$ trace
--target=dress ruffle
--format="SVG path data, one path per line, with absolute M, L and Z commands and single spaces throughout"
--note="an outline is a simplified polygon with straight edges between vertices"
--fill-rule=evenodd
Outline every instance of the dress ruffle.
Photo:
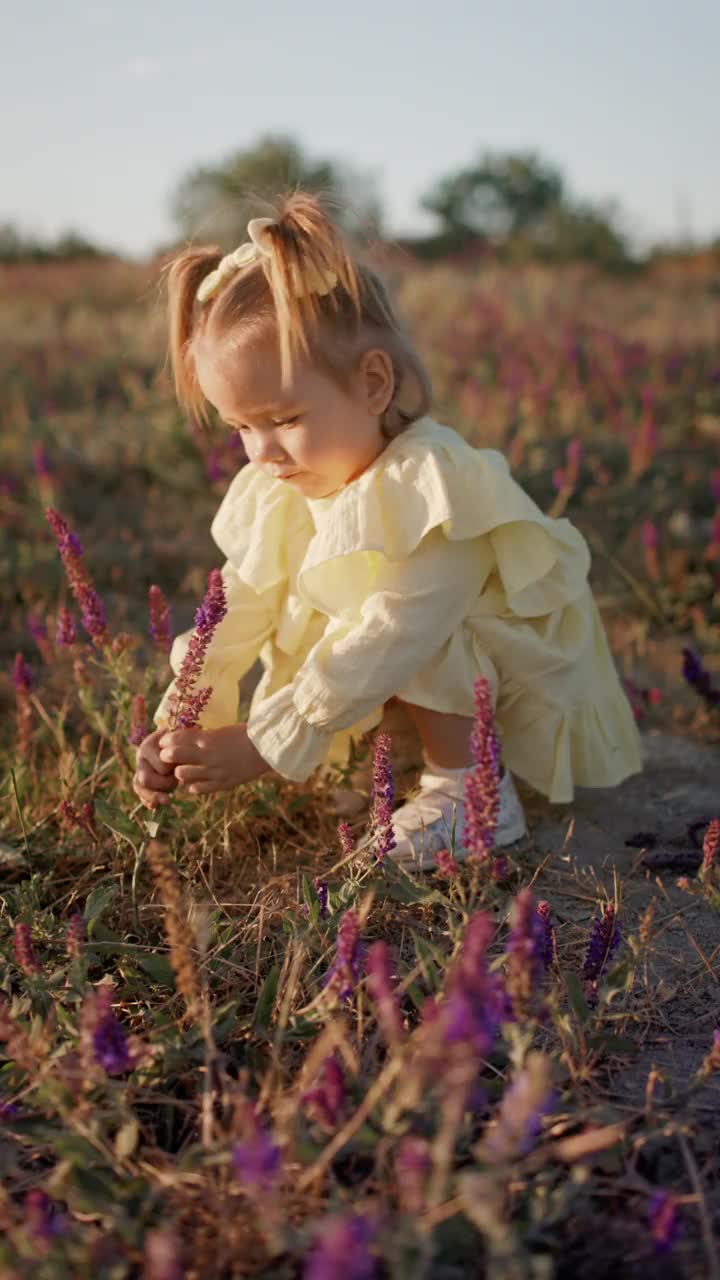
M 300 587 L 316 600 L 323 566 L 340 557 L 376 551 L 395 561 L 409 557 L 429 531 L 439 526 L 450 542 L 488 537 L 502 598 L 487 599 L 489 611 L 499 604 L 521 617 L 539 616 L 576 599 L 585 589 L 591 558 L 583 536 L 565 519 L 547 518 L 512 477 L 505 457 L 495 450 L 472 448 L 453 430 L 426 418 L 391 442 L 372 466 L 335 496 L 307 501 L 319 529 L 309 546 L 300 573 Z

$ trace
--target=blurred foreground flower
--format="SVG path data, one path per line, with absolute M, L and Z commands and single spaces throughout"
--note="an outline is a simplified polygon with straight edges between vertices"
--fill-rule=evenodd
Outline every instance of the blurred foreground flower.
M 671 1194 L 663 1190 L 658 1190 L 651 1198 L 648 1210 L 648 1214 L 651 1237 L 656 1253 L 666 1253 L 670 1251 L 675 1243 L 680 1233 L 680 1225 L 678 1217 L 678 1204 L 676 1198 Z
M 42 1189 L 34 1188 L 26 1193 L 24 1204 L 24 1212 L 25 1224 L 31 1239 L 36 1246 L 47 1246 L 55 1239 L 63 1235 L 67 1229 L 67 1217 Z
M 168 704 L 168 717 L 169 729 L 196 727 L 212 693 L 210 687 L 195 689 L 195 684 L 201 674 L 207 651 L 217 627 L 227 613 L 224 582 L 220 569 L 212 569 L 209 574 L 206 594 L 195 615 L 195 627 L 175 683 L 175 687 Z
M 360 938 L 360 928 L 357 914 L 352 908 L 344 912 L 338 931 L 335 956 L 323 982 L 328 993 L 335 994 L 339 1000 L 345 1001 L 352 995 L 359 980 L 361 967 L 364 956 L 364 948 Z
M 381 940 L 372 944 L 368 950 L 366 962 L 367 985 L 375 1006 L 379 1025 L 388 1044 L 397 1046 L 404 1037 L 402 1018 L 391 970 L 391 953 L 386 943 Z
M 144 1243 L 144 1263 L 142 1276 L 143 1280 L 183 1280 L 185 1273 L 182 1263 L 180 1240 L 174 1231 L 166 1227 L 158 1227 L 147 1232 Z
M 276 1182 L 281 1170 L 281 1152 L 270 1133 L 263 1125 L 256 1108 L 252 1103 L 247 1100 L 240 1110 L 243 1132 L 242 1139 L 234 1144 L 232 1152 L 232 1164 L 235 1177 L 248 1193 L 265 1192 Z
M 405 1135 L 398 1144 L 394 1160 L 397 1193 L 401 1206 L 405 1212 L 414 1215 L 424 1212 L 427 1206 L 426 1201 L 427 1184 L 432 1168 L 432 1158 L 430 1145 L 427 1140 L 419 1136 Z
M 304 1273 L 304 1280 L 371 1280 L 376 1273 L 375 1260 L 368 1249 L 374 1234 L 371 1224 L 366 1218 L 350 1213 L 328 1218 L 321 1227 Z
M 683 675 L 687 683 L 691 685 L 697 694 L 705 700 L 710 707 L 720 707 L 720 690 L 715 686 L 709 673 L 704 666 L 700 657 L 693 649 L 686 646 L 683 650 Z
M 474 766 L 465 781 L 465 822 L 463 843 L 468 852 L 468 861 L 482 862 L 486 860 L 492 850 L 497 823 L 499 804 L 499 745 L 495 729 L 492 695 L 489 681 L 484 677 L 478 677 L 474 684 L 475 706 L 475 721 L 470 740 L 470 748 Z
M 532 1052 L 527 1055 L 526 1064 L 503 1094 L 496 1116 L 478 1146 L 478 1153 L 483 1160 L 505 1161 L 522 1157 L 530 1151 L 541 1128 L 542 1119 L 551 1109 L 554 1099 L 554 1092 L 552 1088 L 550 1058 L 539 1052 Z
M 337 1128 L 346 1100 L 345 1076 L 337 1054 L 333 1054 L 323 1060 L 318 1077 L 311 1088 L 302 1094 L 301 1101 L 311 1116 L 328 1132 L 332 1132 Z

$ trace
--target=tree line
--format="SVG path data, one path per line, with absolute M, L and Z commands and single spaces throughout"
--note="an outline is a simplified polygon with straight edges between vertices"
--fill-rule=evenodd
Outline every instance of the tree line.
M 584 259 L 612 271 L 626 272 L 640 268 L 663 247 L 641 254 L 632 248 L 616 201 L 593 202 L 573 197 L 559 168 L 533 151 L 511 152 L 485 151 L 464 168 L 439 177 L 419 199 L 419 207 L 434 218 L 436 226 L 429 234 L 398 237 L 388 230 L 375 179 L 342 162 L 313 159 L 295 139 L 282 135 L 266 135 L 251 147 L 235 151 L 217 163 L 198 166 L 184 176 L 170 195 L 169 209 L 178 235 L 172 245 L 156 247 L 159 254 L 180 242 L 217 243 L 228 250 L 244 239 L 248 220 L 262 212 L 264 202 L 285 189 L 300 188 L 317 192 L 351 238 L 365 244 L 389 242 L 423 261 L 476 258 L 490 253 L 503 260 L 534 259 L 556 264 Z M 50 243 L 24 234 L 8 223 L 0 225 L 0 262 L 64 260 L 118 256 L 71 230 Z M 720 236 L 707 248 L 720 249 Z

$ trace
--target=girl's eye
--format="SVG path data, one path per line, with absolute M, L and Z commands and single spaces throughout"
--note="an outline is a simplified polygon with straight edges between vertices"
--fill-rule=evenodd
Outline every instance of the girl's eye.
M 273 425 L 280 426 L 290 426 L 294 425 L 298 423 L 301 415 L 295 415 L 294 417 L 284 420 L 278 420 L 274 421 Z

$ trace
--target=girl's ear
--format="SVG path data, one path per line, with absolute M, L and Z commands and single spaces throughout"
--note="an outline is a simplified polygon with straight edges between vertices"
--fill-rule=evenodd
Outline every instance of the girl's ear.
M 368 411 L 372 414 L 382 415 L 392 400 L 395 386 L 395 376 L 391 356 L 383 348 L 372 348 L 363 354 L 360 364 L 360 378 L 362 391 L 366 400 Z

